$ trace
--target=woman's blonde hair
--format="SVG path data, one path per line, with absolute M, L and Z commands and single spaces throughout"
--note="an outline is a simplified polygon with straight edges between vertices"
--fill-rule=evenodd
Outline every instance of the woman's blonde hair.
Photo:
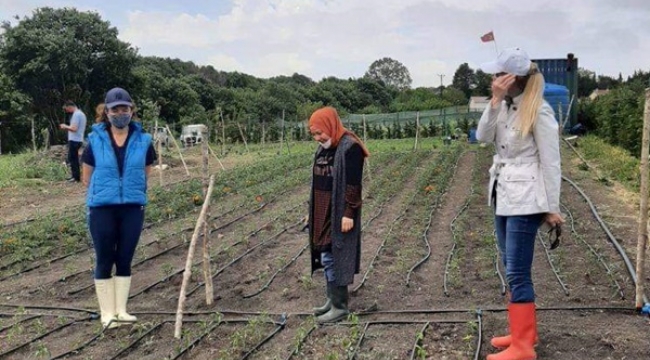
M 532 62 L 530 68 L 528 78 L 523 93 L 518 119 L 518 127 L 521 132 L 521 136 L 523 137 L 531 133 L 536 124 L 540 107 L 541 107 L 544 101 L 543 95 L 545 84 L 545 80 L 536 63 Z
M 95 111 L 95 121 L 96 123 L 100 123 L 103 121 L 107 121 L 107 117 L 105 111 L 105 103 L 101 103 L 96 106 Z

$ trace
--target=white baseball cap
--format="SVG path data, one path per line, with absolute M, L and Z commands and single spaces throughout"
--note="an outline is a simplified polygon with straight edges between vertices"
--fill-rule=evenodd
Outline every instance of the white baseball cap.
M 495 61 L 490 62 L 480 65 L 480 69 L 486 73 L 491 74 L 504 73 L 513 74 L 519 76 L 525 76 L 529 74 L 531 64 L 531 60 L 527 53 L 519 48 L 508 48 L 501 52 Z

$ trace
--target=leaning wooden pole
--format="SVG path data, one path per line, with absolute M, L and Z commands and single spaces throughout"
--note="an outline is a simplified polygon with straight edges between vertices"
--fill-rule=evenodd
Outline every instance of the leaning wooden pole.
M 640 166 L 641 174 L 640 205 L 638 227 L 638 236 L 636 266 L 636 276 L 637 280 L 636 289 L 636 309 L 641 310 L 644 305 L 644 273 L 646 250 L 648 238 L 648 186 L 649 176 L 648 171 L 649 163 L 648 165 L 650 146 L 650 88 L 646 88 L 645 93 L 644 122 L 643 128 L 641 162 Z
M 203 262 L 202 262 L 206 295 L 206 305 L 212 305 L 213 299 L 213 292 L 211 267 L 209 242 L 210 234 L 207 221 L 203 221 Z M 209 135 L 208 137 L 209 131 L 206 126 L 202 145 L 203 167 L 202 171 L 203 173 L 203 193 L 204 199 L 207 199 L 207 194 L 210 180 L 209 177 Z M 209 218 L 209 209 L 205 216 Z
M 186 292 L 187 286 L 190 280 L 194 254 L 197 241 L 206 220 L 206 218 L 214 185 L 214 174 L 210 178 L 207 192 L 203 202 L 202 208 L 199 216 L 191 239 L 187 257 L 185 269 L 183 275 L 183 279 L 179 296 L 178 306 L 176 315 L 175 332 L 175 338 L 180 339 L 181 337 L 181 333 L 183 313 L 184 304 L 186 299 Z M 207 285 L 208 281 L 206 281 L 206 287 Z
M 180 148 L 173 135 L 171 131 L 168 126 L 169 125 L 165 125 L 167 131 L 175 146 L 178 150 L 180 157 L 185 169 L 187 177 L 188 176 L 190 176 L 189 170 L 182 154 L 181 148 Z

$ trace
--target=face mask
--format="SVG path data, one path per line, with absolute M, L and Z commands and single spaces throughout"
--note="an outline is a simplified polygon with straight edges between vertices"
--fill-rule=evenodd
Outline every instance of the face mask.
M 332 143 L 331 137 L 330 139 L 325 142 L 326 143 L 321 143 L 321 146 L 325 149 L 329 149 L 331 147 Z
M 118 115 L 110 115 L 108 116 L 110 123 L 114 126 L 119 129 L 122 129 L 126 127 L 130 123 L 131 119 L 131 114 L 120 114 Z

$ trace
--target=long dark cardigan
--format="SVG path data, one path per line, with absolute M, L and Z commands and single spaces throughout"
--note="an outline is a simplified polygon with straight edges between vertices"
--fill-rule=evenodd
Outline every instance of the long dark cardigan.
M 345 200 L 346 186 L 346 153 L 356 142 L 349 136 L 344 134 L 338 145 L 334 160 L 334 167 L 332 198 L 331 231 L 332 253 L 334 260 L 335 281 L 337 286 L 346 286 L 353 283 L 355 274 L 359 274 L 360 268 L 361 240 L 361 207 L 357 211 L 354 219 L 354 227 L 346 233 L 341 232 L 341 224 L 346 206 Z M 311 256 L 312 274 L 318 269 L 323 267 L 320 260 L 320 252 L 313 248 L 313 216 L 314 184 L 312 175 L 312 188 L 310 196 L 309 221 L 309 238 L 311 246 Z M 323 149 L 319 145 L 314 158 L 315 160 Z

